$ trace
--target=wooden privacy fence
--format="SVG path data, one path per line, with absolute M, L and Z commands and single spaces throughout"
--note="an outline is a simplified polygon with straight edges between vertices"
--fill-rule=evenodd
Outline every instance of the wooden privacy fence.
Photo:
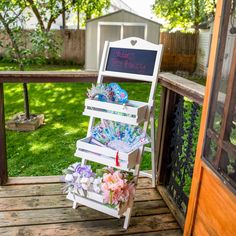
M 61 59 L 66 61 L 70 61 L 79 64 L 84 65 L 85 61 L 85 30 L 73 30 L 69 29 L 67 30 L 52 30 L 52 31 L 54 35 L 54 39 L 58 42 L 60 50 L 59 54 L 61 55 Z M 0 55 L 4 57 L 5 51 L 5 45 L 7 45 L 10 41 L 9 37 L 1 31 L 0 32 L 0 38 L 3 42 L 4 47 L 0 47 Z M 25 43 L 27 48 L 31 48 L 30 39 L 30 34 L 31 30 L 25 30 Z
M 162 61 L 161 70 L 166 71 L 174 71 L 174 72 L 178 70 L 187 71 L 191 73 L 195 71 L 196 64 L 197 50 L 197 44 L 198 36 L 197 34 L 185 33 L 178 32 L 174 33 L 162 32 L 160 35 L 160 41 L 164 46 L 164 52 Z

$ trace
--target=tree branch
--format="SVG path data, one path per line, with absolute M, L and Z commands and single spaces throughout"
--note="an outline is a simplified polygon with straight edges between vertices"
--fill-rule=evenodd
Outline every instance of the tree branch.
M 12 45 L 15 50 L 18 61 L 20 62 L 21 57 L 19 48 L 16 41 L 15 40 L 13 33 L 10 28 L 8 24 L 0 12 L 0 20 L 2 23 L 7 33 L 8 34 L 11 41 Z
M 69 4 L 70 6 L 69 2 L 68 4 L 63 6 L 57 13 L 58 14 L 54 15 L 51 14 L 50 18 L 47 25 L 47 29 L 45 30 L 49 31 L 51 28 L 53 22 L 62 14 L 66 12 L 69 8 Z
M 15 21 L 22 13 L 24 10 L 23 8 L 21 11 L 20 10 L 18 14 L 16 14 L 16 16 L 8 21 L 7 24 L 8 25 Z
M 40 26 L 41 30 L 44 31 L 46 30 L 44 25 L 43 20 L 34 2 L 34 0 L 27 0 L 27 1 L 30 5 L 30 6 L 36 17 Z

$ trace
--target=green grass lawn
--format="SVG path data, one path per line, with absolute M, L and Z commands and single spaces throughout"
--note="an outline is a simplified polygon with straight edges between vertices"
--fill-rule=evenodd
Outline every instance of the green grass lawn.
M 60 175 L 63 169 L 72 163 L 80 159 L 74 157 L 75 145 L 77 140 L 86 136 L 89 118 L 82 115 L 84 107 L 84 101 L 86 97 L 86 90 L 91 87 L 91 83 L 46 83 L 44 84 L 29 84 L 30 108 L 32 114 L 45 114 L 45 125 L 33 132 L 23 132 L 7 131 L 7 146 L 8 164 L 9 176 L 15 176 Z M 23 107 L 22 84 L 4 84 L 5 98 L 5 106 L 6 120 L 8 120 L 15 114 L 23 111 Z M 140 84 L 128 83 L 124 83 L 120 85 L 129 92 L 129 99 L 142 101 L 147 100 L 149 95 L 150 85 L 145 83 Z M 75 71 L 80 70 L 80 66 L 59 66 L 50 65 L 46 66 L 31 66 L 26 70 L 46 70 Z M 151 165 L 150 154 L 146 153 L 142 163 L 142 169 L 150 169 Z M 0 63 L 0 70 L 17 70 L 17 67 L 8 63 Z M 159 110 L 160 90 L 159 86 L 156 95 L 156 100 L 157 114 Z M 96 168 L 97 164 L 93 164 L 93 167 Z
M 80 159 L 74 157 L 75 145 L 77 140 L 86 136 L 87 129 L 88 125 L 89 117 L 82 115 L 84 107 L 84 101 L 86 97 L 86 90 L 91 87 L 91 83 L 47 83 L 45 84 L 29 84 L 30 108 L 32 114 L 45 114 L 45 125 L 34 132 L 25 132 L 7 131 L 7 144 L 8 166 L 10 176 L 50 175 L 57 175 L 62 173 L 62 170 L 72 163 Z M 22 84 L 4 84 L 5 98 L 5 106 L 6 120 L 8 120 L 15 114 L 19 112 L 23 112 L 23 107 Z M 150 84 L 144 84 L 124 83 L 120 85 L 127 90 L 129 94 L 129 98 L 142 101 L 148 99 Z M 149 154 L 145 154 L 142 169 L 149 169 L 151 164 Z M 159 101 L 160 92 L 157 92 L 157 100 Z M 94 169 L 97 164 L 93 164 Z
M 66 65 L 61 64 L 63 65 L 34 65 L 26 66 L 25 70 L 28 71 L 80 71 L 82 67 L 78 65 L 70 65 L 64 64 Z M 18 71 L 19 69 L 18 65 L 13 63 L 5 62 L 0 61 L 0 71 Z

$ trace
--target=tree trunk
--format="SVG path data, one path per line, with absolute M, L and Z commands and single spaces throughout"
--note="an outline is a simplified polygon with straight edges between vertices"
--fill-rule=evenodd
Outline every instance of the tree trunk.
M 199 31 L 200 17 L 200 5 L 199 0 L 195 0 L 195 23 L 194 21 L 195 32 L 198 33 Z
M 24 104 L 24 112 L 27 120 L 31 119 L 30 118 L 30 112 L 29 103 L 28 88 L 27 83 L 23 83 L 23 88 Z M 20 71 L 24 71 L 24 67 L 21 63 L 20 66 Z
M 28 88 L 27 83 L 23 83 L 23 87 L 24 101 L 24 110 L 27 121 L 28 120 L 30 119 L 30 115 L 29 104 Z
M 80 29 L 80 12 L 78 8 L 77 11 L 77 29 Z
M 62 15 L 62 29 L 66 29 L 66 17 L 65 4 L 65 0 L 62 0 L 62 10 L 63 8 Z

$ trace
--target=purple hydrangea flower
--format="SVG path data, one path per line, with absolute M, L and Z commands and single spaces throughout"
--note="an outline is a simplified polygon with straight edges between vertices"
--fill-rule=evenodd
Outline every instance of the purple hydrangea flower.
M 81 165 L 80 163 L 76 166 L 75 171 L 77 173 L 82 177 L 91 178 L 89 177 L 94 177 L 95 174 L 92 172 L 91 166 L 86 165 L 82 166 Z

